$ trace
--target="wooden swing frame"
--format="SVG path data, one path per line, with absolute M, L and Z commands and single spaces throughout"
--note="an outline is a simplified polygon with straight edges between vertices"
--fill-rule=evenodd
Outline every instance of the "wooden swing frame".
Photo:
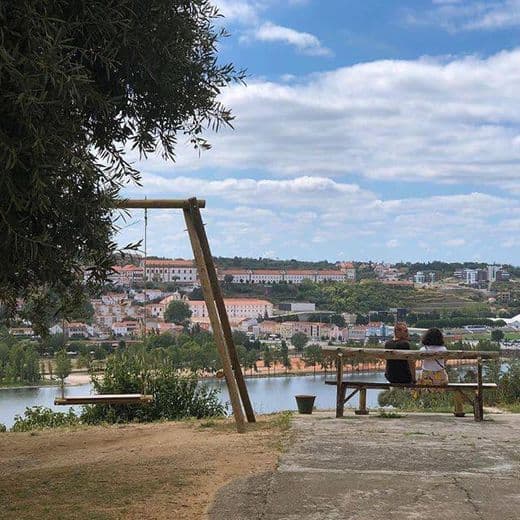
M 189 199 L 137 199 L 121 200 L 117 207 L 121 209 L 182 209 L 184 216 L 198 274 L 217 348 L 222 362 L 224 375 L 226 380 L 237 431 L 241 434 L 245 432 L 245 417 L 250 424 L 256 422 L 254 411 L 252 406 L 234 342 L 228 317 L 200 210 L 205 207 L 205 200 L 194 197 Z M 152 401 L 154 396 L 138 394 L 119 394 L 109 395 L 105 395 L 60 397 L 55 400 L 55 405 L 88 404 L 118 404 L 143 403 Z

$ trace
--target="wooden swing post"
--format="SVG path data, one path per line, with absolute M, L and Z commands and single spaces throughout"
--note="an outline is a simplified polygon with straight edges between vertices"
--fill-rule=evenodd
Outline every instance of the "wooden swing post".
M 245 431 L 244 409 L 249 422 L 255 422 L 255 417 L 233 340 L 230 326 L 208 241 L 199 208 L 205 208 L 205 200 L 194 198 L 189 199 L 147 199 L 121 200 L 118 207 L 122 209 L 182 209 L 184 215 L 204 298 L 207 308 L 216 343 L 222 362 L 236 424 L 237 431 L 241 433 Z

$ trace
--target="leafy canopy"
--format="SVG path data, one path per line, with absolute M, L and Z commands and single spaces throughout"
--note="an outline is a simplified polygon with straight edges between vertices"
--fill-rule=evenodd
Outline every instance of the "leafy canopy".
M 134 150 L 142 156 L 158 151 L 166 158 L 173 160 L 179 135 L 199 149 L 210 147 L 203 136 L 203 130 L 231 124 L 232 114 L 218 99 L 219 90 L 235 81 L 242 81 L 245 75 L 231 64 L 220 64 L 217 59 L 217 43 L 227 32 L 214 26 L 219 13 L 209 0 L 41 0 L 3 0 L 0 4 L 0 185 L 0 237 L 3 253 L 0 268 L 0 292 L 2 300 L 14 307 L 15 298 L 43 285 L 63 294 L 72 294 L 80 288 L 81 266 L 91 267 L 89 283 L 97 285 L 106 278 L 117 250 L 113 237 L 118 225 L 114 210 L 120 189 L 129 182 L 139 182 L 139 174 L 126 160 L 126 151 Z
M 191 316 L 192 312 L 189 306 L 186 302 L 178 300 L 174 300 L 168 304 L 164 312 L 164 318 L 166 322 L 174 323 L 178 324 L 182 324 L 188 320 Z

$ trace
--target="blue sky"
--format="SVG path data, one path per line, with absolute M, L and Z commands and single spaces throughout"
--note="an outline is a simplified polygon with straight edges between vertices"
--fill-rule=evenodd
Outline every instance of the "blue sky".
M 200 156 L 181 143 L 177 163 L 166 163 L 156 156 L 135 162 L 143 174 L 143 188 L 129 186 L 124 193 L 132 197 L 183 197 L 195 195 L 208 201 L 204 216 L 214 255 L 343 260 L 478 260 L 520 264 L 520 0 L 466 1 L 462 0 L 360 1 L 330 0 L 214 0 L 225 16 L 222 22 L 232 35 L 221 43 L 221 58 L 248 70 L 247 86 L 234 86 L 225 90 L 221 99 L 236 115 L 235 130 L 206 135 L 214 147 Z M 180 213 L 158 210 L 149 213 L 149 253 L 167 256 L 191 256 Z M 120 234 L 120 243 L 143 237 L 142 212 L 136 212 Z

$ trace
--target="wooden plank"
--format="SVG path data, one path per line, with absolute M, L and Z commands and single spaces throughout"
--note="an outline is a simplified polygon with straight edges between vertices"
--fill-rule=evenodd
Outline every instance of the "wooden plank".
M 415 359 L 417 360 L 426 359 L 499 359 L 500 352 L 490 351 L 471 351 L 449 350 L 441 352 L 427 352 L 415 350 L 400 350 L 360 348 L 348 348 L 332 349 L 324 347 L 322 350 L 325 357 L 335 357 L 339 350 L 342 354 L 343 361 L 353 358 L 367 358 L 387 360 L 388 359 Z
M 201 246 L 215 302 L 219 316 L 230 359 L 232 364 L 234 374 L 238 387 L 242 403 L 247 419 L 249 423 L 255 423 L 256 419 L 250 399 L 235 345 L 233 339 L 232 333 L 227 312 L 212 257 L 209 244 L 200 212 L 195 199 L 189 199 L 193 203 L 190 209 L 192 218 Z
M 54 404 L 58 405 L 95 404 L 139 404 L 148 403 L 153 401 L 153 395 L 131 394 L 97 394 L 99 395 L 81 396 L 75 396 L 59 397 L 55 399 Z
M 369 412 L 366 405 L 366 394 L 367 390 L 366 387 L 364 387 L 359 389 L 360 396 L 359 399 L 359 407 L 355 412 L 356 415 L 367 415 L 370 413 Z
M 361 388 L 365 387 L 369 389 L 388 389 L 393 387 L 402 388 L 431 388 L 430 385 L 413 384 L 381 382 L 351 381 L 349 380 L 343 380 L 342 384 L 351 388 Z M 438 388 L 451 390 L 462 389 L 460 390 L 469 389 L 478 389 L 478 383 L 448 383 L 448 385 L 437 386 L 434 388 Z M 486 383 L 482 382 L 482 389 L 493 389 L 497 388 L 496 383 Z M 337 386 L 337 380 L 326 380 L 324 384 Z
M 343 403 L 345 404 L 355 395 L 359 392 L 359 388 L 356 388 L 355 390 L 350 393 L 347 397 L 343 399 Z M 345 388 L 346 390 L 346 387 Z
M 177 209 L 190 209 L 190 199 L 122 199 L 117 203 L 117 207 L 123 209 Z M 206 204 L 206 201 L 202 199 L 196 199 L 198 208 L 204 208 Z
M 224 374 L 228 388 L 233 414 L 235 418 L 237 433 L 245 433 L 245 422 L 244 413 L 241 404 L 237 383 L 233 371 L 219 316 L 215 300 L 199 238 L 192 217 L 192 211 L 189 209 L 183 209 L 183 211 L 199 275 L 202 290 L 215 340 L 216 345 L 222 361 Z
M 454 415 L 457 417 L 464 417 L 465 415 L 463 405 L 464 405 L 464 401 L 463 392 L 459 390 L 457 390 L 454 394 Z

